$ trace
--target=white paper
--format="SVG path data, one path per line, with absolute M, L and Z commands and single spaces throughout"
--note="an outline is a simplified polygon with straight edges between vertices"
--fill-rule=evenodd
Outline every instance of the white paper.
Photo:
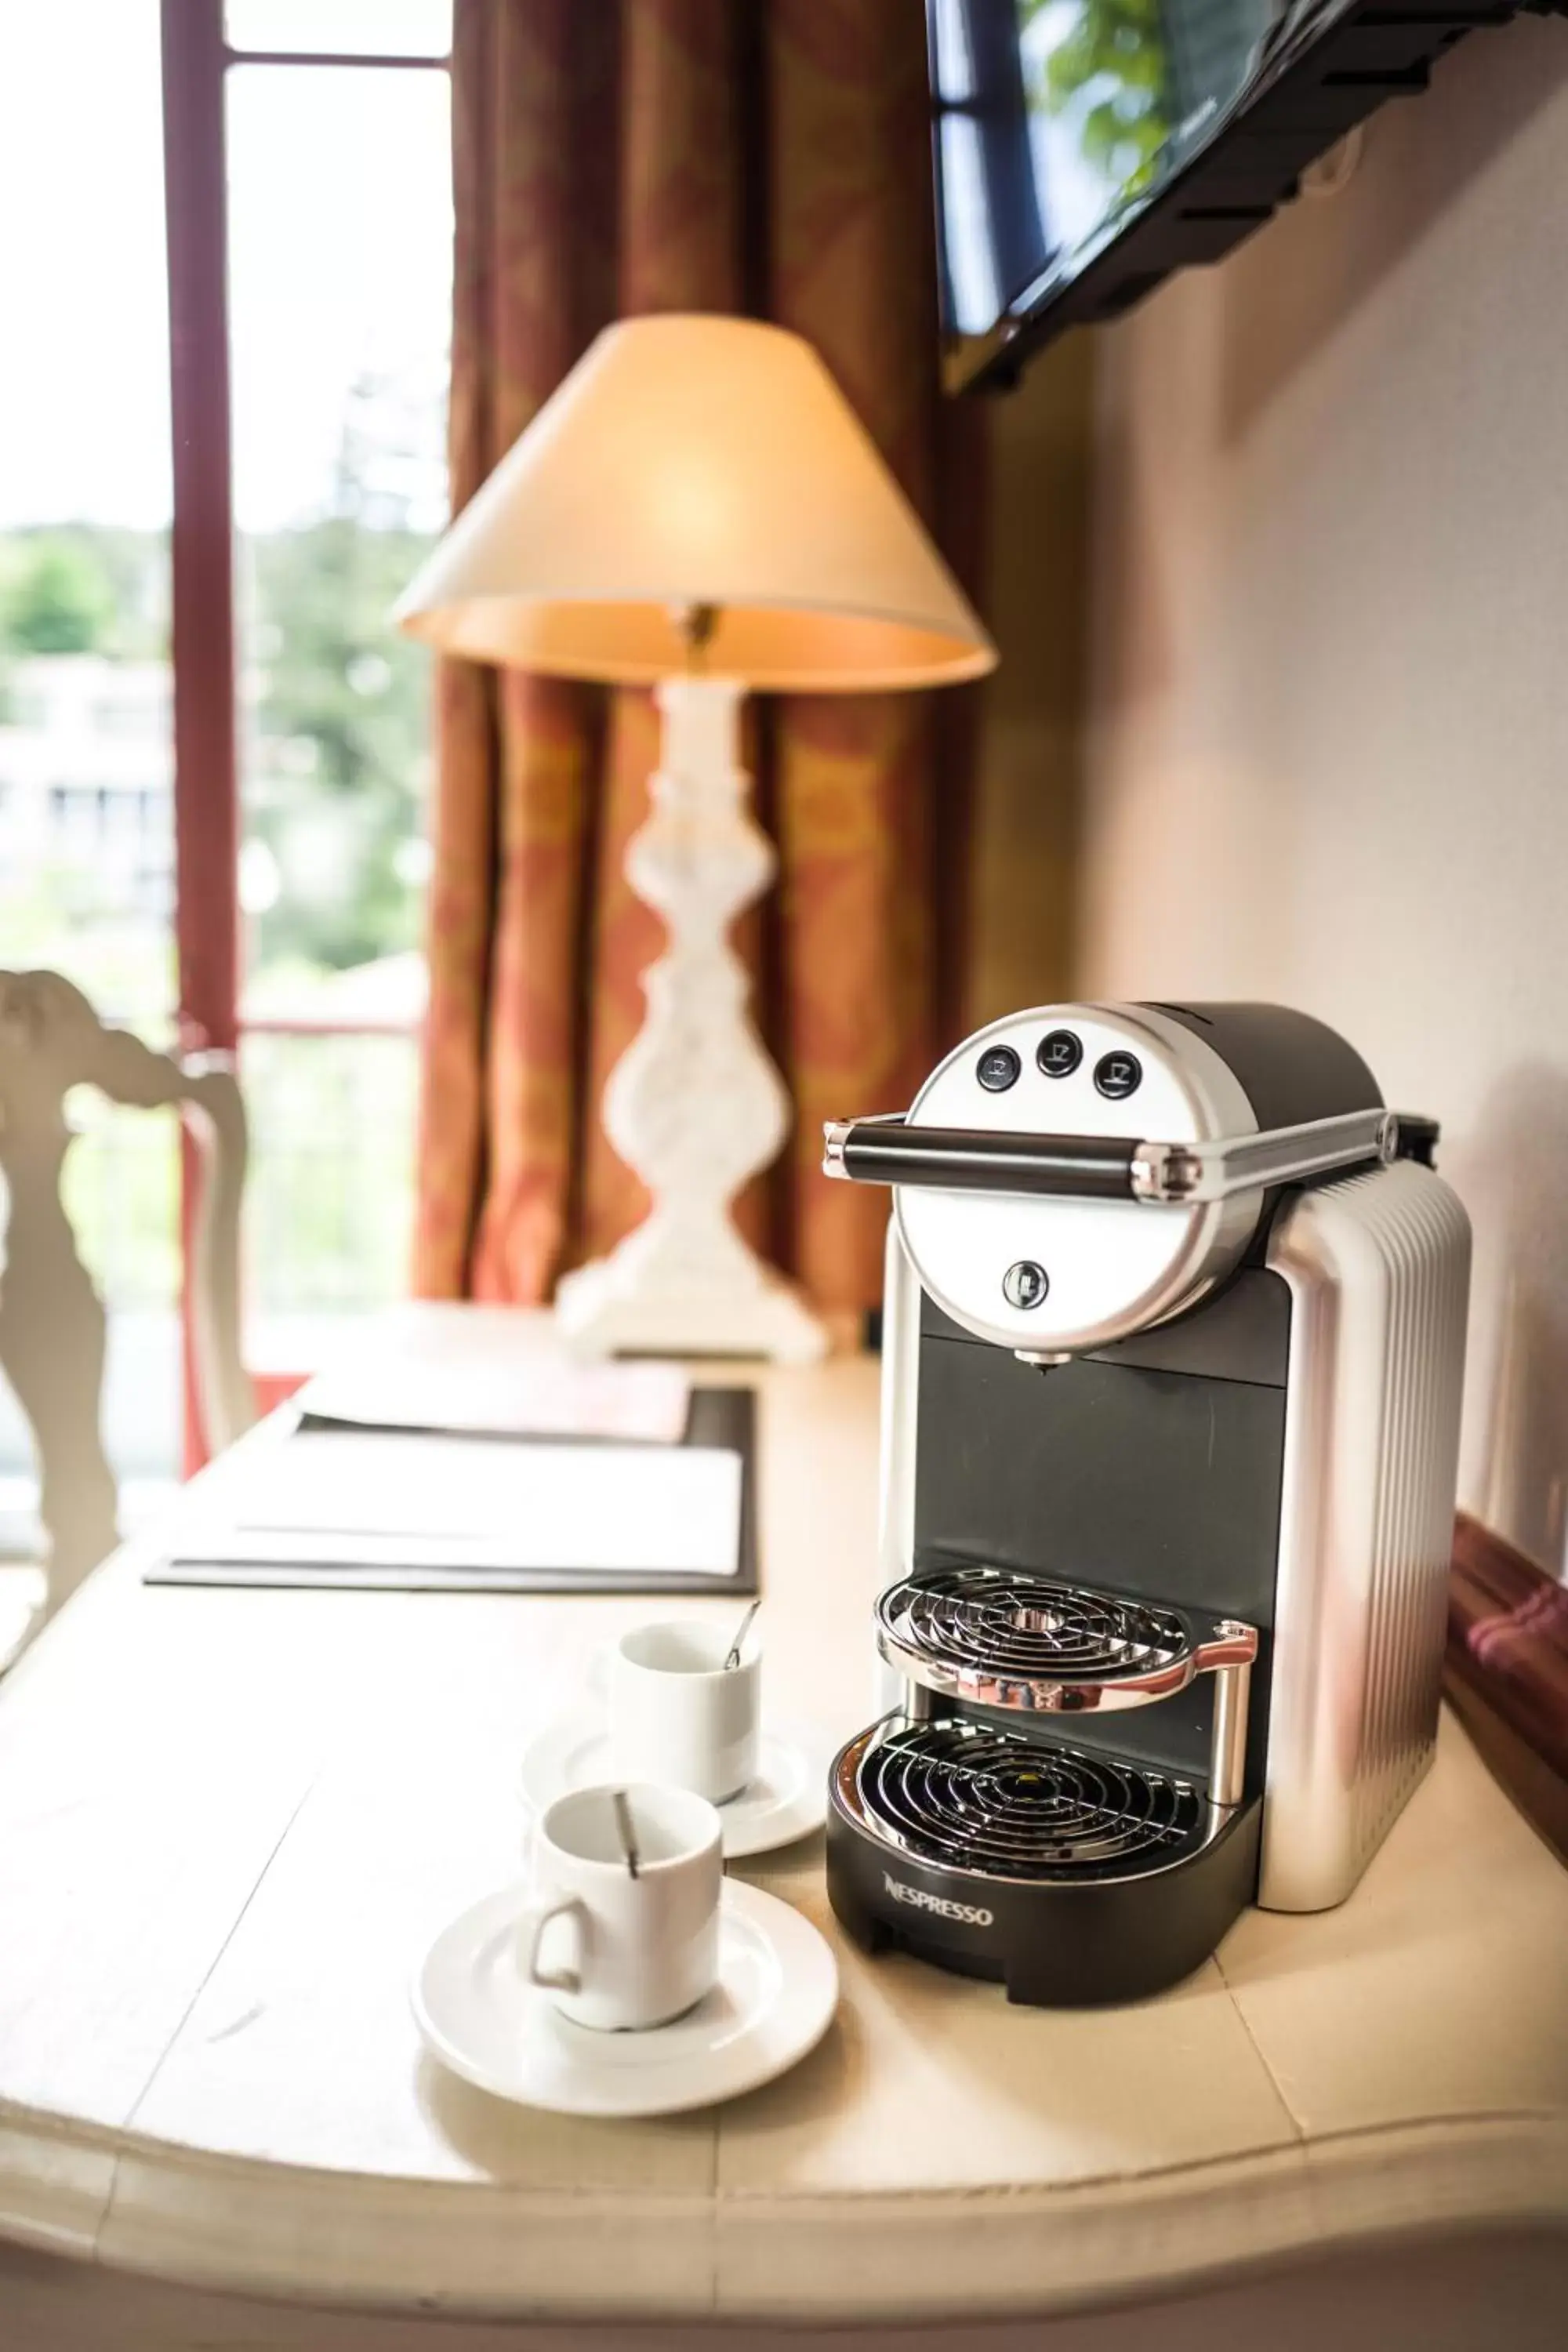
M 691 1383 L 681 1370 L 661 1362 L 584 1363 L 564 1354 L 548 1318 L 504 1308 L 412 1304 L 376 1320 L 374 1337 L 309 1381 L 297 1400 L 304 1412 L 315 1417 L 370 1428 L 446 1431 L 679 1444 L 687 1427 Z
M 223 1566 L 257 1563 L 632 1576 L 683 1575 L 733 1576 L 739 1573 L 742 1463 L 730 1448 L 606 1444 L 595 1445 L 335 1431 L 301 1431 L 215 1486 L 209 1508 L 193 1515 L 181 1528 L 174 1560 Z

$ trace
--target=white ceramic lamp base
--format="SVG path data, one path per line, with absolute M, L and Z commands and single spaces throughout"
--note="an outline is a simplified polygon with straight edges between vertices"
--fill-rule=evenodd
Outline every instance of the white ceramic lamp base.
M 603 1113 L 611 1144 L 647 1184 L 654 1201 L 647 1220 L 607 1257 L 563 1278 L 556 1297 L 561 1334 L 581 1352 L 719 1353 L 809 1362 L 826 1348 L 826 1330 L 784 1280 L 765 1267 L 733 1227 L 730 1205 L 747 1180 L 774 1159 L 789 1126 L 788 1096 L 747 1012 L 748 978 L 727 936 L 735 916 L 772 882 L 775 855 L 745 807 L 748 780 L 737 759 L 741 682 L 686 675 L 657 688 L 664 728 L 660 769 L 651 780 L 652 812 L 627 848 L 627 878 L 667 923 L 668 948 L 645 976 L 647 1013 L 642 1030 L 610 1076 Z

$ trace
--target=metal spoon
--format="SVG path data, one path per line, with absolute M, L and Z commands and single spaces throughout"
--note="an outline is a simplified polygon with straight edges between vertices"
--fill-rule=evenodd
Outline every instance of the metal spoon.
M 762 1604 L 760 1594 L 751 1603 L 744 1614 L 730 1648 L 724 1656 L 723 1666 L 726 1671 L 737 1669 L 740 1664 L 742 1645 L 747 1633 Z
M 623 1790 L 614 1790 L 612 1794 L 612 1802 L 629 1875 L 635 1882 L 639 1876 L 639 1857 L 633 1819 L 627 1797 Z

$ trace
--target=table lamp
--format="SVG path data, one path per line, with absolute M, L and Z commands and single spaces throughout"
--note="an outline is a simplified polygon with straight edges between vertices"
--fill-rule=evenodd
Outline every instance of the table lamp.
M 651 813 L 627 848 L 628 880 L 666 922 L 668 946 L 645 976 L 646 1023 L 607 1081 L 603 1114 L 610 1141 L 649 1189 L 647 1218 L 606 1257 L 563 1278 L 556 1298 L 562 1333 L 586 1352 L 730 1352 L 805 1361 L 823 1352 L 825 1331 L 797 1294 L 758 1259 L 731 1222 L 732 1198 L 778 1151 L 788 1126 L 788 1097 L 748 1014 L 748 978 L 727 937 L 732 919 L 771 882 L 776 857 L 746 809 L 747 780 L 739 763 L 740 702 L 747 688 L 817 692 L 925 687 L 979 677 L 996 660 L 990 639 L 821 361 L 805 340 L 772 325 L 717 315 L 661 315 L 624 321 L 604 331 L 465 508 L 395 607 L 403 628 L 458 657 L 591 680 L 654 686 L 662 718 L 660 764 L 651 782 Z

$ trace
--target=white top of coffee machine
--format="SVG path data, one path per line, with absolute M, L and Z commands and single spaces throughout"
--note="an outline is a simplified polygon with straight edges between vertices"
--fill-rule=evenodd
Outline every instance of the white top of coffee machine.
M 1271 1186 L 1349 1165 L 1393 1159 L 1400 1134 L 1362 1059 L 1321 1024 L 1283 1008 L 1064 1004 L 1012 1013 L 970 1036 L 931 1073 L 904 1117 L 829 1127 L 825 1166 L 831 1175 L 881 1175 L 893 1185 L 897 1231 L 923 1286 L 947 1315 L 977 1336 L 1042 1362 L 1101 1348 L 1193 1307 L 1235 1271 L 1263 1222 Z M 1262 1101 L 1248 1077 L 1266 1066 L 1269 1096 Z

